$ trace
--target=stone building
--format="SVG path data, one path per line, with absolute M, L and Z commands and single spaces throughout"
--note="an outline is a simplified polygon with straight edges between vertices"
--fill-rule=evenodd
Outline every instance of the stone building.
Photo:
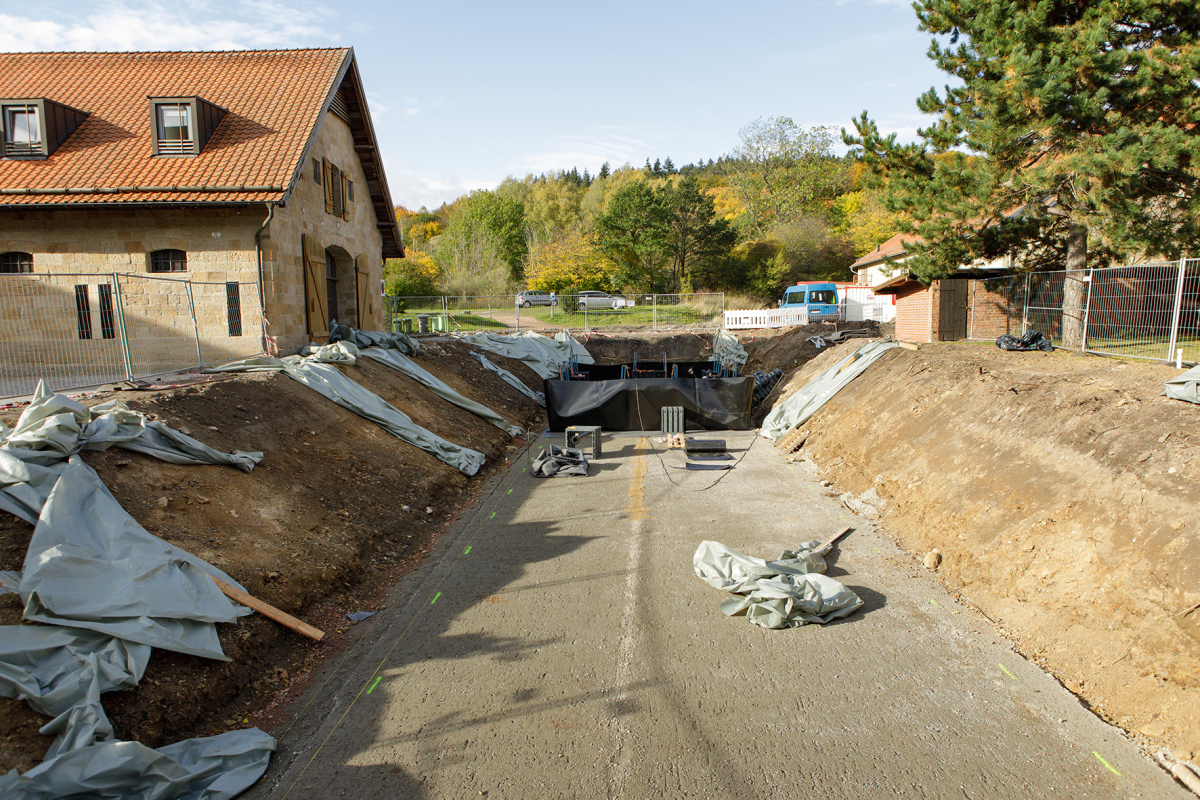
M 183 329 L 207 362 L 255 351 L 263 344 L 284 354 L 326 336 L 330 320 L 375 330 L 384 324 L 380 293 L 383 259 L 402 256 L 401 238 L 352 48 L 278 51 L 0 54 L 0 319 L 18 317 L 40 337 L 61 334 L 79 359 L 101 358 L 103 348 L 123 339 L 127 363 L 142 342 L 167 341 Z M 168 365 L 170 358 L 148 354 L 142 370 Z M 0 335 L 11 342 L 21 326 L 9 324 Z

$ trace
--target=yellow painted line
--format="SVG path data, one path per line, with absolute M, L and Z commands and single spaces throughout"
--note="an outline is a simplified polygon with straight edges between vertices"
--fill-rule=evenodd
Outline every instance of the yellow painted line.
M 645 504 L 644 480 L 648 470 L 648 464 L 644 452 L 649 443 L 645 436 L 638 439 L 635 458 L 633 462 L 630 486 L 628 491 L 629 503 L 625 511 L 633 521 L 641 521 L 647 518 L 649 509 Z
M 1107 769 L 1113 773 L 1118 776 L 1122 776 L 1122 773 L 1120 772 L 1108 762 L 1097 752 L 1093 751 L 1092 753 Z

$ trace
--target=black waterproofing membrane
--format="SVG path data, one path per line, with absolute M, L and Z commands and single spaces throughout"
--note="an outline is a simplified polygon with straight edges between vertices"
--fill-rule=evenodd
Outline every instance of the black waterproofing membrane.
M 550 432 L 562 432 L 569 425 L 597 425 L 606 431 L 634 431 L 657 430 L 661 423 L 660 408 L 672 406 L 684 407 L 685 424 L 691 428 L 711 430 L 749 430 L 754 384 L 753 377 L 717 378 L 682 378 L 640 378 L 624 380 L 564 381 L 546 379 L 544 383 Z

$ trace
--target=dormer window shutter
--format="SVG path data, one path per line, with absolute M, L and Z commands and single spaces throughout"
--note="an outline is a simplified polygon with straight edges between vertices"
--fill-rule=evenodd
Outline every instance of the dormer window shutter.
M 326 213 L 332 214 L 334 210 L 333 199 L 334 198 L 331 165 L 328 159 L 322 159 L 324 180 L 323 183 L 324 189 L 325 209 Z

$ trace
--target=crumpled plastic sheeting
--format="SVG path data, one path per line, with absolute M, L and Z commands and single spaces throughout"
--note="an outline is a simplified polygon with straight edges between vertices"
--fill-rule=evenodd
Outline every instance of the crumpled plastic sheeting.
M 128 641 L 225 661 L 213 622 L 231 622 L 253 612 L 228 600 L 209 576 L 243 588 L 222 571 L 146 532 L 119 504 L 93 470 L 73 456 L 41 513 L 27 552 L 20 589 L 27 620 L 92 630 Z
M 151 647 L 80 629 L 20 625 L 0 627 L 0 695 L 25 701 L 35 711 L 55 718 L 41 729 L 42 734 L 64 734 L 52 746 L 47 758 L 76 747 L 111 738 L 113 732 L 98 698 L 102 692 L 134 688 L 141 679 L 150 655 Z
M 703 540 L 694 555 L 693 564 L 696 575 L 713 587 L 739 596 L 721 602 L 721 611 L 730 616 L 744 615 L 752 623 L 768 629 L 792 628 L 811 623 L 823 624 L 850 614 L 863 604 L 861 598 L 839 582 L 822 574 L 827 569 L 823 558 L 829 548 L 818 549 L 820 542 L 812 541 L 800 545 L 796 551 L 786 551 L 777 559 L 769 562 L 740 554 L 717 542 Z
M 1188 402 L 1200 404 L 1200 365 L 1199 365 L 1165 382 L 1165 395 L 1170 398 Z
M 265 772 L 276 743 L 272 737 L 256 728 L 232 731 L 212 737 L 186 740 L 154 750 L 136 742 L 111 741 L 69 751 L 47 760 L 23 775 L 14 771 L 0 777 L 0 795 L 7 800 L 50 800 L 54 798 L 120 798 L 124 800 L 230 800 L 251 786 Z
M 281 359 L 268 356 L 258 356 L 231 362 L 205 370 L 207 372 L 280 371 L 336 403 L 379 425 L 402 440 L 428 452 L 467 475 L 475 475 L 486 460 L 483 454 L 448 441 L 415 423 L 406 415 L 346 376 L 333 366 L 319 361 L 317 356 L 306 358 L 291 356 Z
M 361 351 L 361 354 L 395 369 L 422 384 L 434 394 L 461 408 L 482 418 L 514 437 L 521 435 L 523 429 L 510 423 L 497 413 L 479 403 L 465 397 L 404 355 L 394 350 L 377 347 L 371 347 Z
M 865 344 L 849 356 L 823 372 L 794 394 L 774 407 L 763 421 L 760 432 L 763 437 L 775 440 L 792 428 L 805 422 L 836 394 L 888 351 L 899 346 L 895 342 L 885 340 Z
M 263 456 L 261 452 L 221 453 L 194 439 L 129 409 L 122 402 L 114 401 L 90 409 L 64 396 L 49 393 L 40 382 L 32 400 L 12 430 L 0 425 L 0 508 L 35 525 L 47 498 L 64 470 L 63 462 L 70 456 L 83 450 L 104 450 L 114 446 L 151 455 L 161 460 L 179 464 L 225 464 L 250 472 Z
M 474 347 L 525 362 L 543 379 L 556 378 L 559 365 L 575 358 L 579 363 L 592 364 L 594 360 L 583 346 L 566 331 L 561 331 L 552 339 L 531 330 L 514 335 L 504 335 L 485 332 L 466 333 L 456 332 L 451 335 L 464 340 Z
M 546 407 L 545 394 L 531 389 L 513 374 L 490 361 L 483 353 L 471 352 L 470 355 L 480 362 L 483 367 L 497 374 L 501 379 L 539 404 L 542 408 Z
M 0 594 L 11 593 L 15 594 L 19 591 L 18 587 L 21 579 L 21 575 L 20 571 L 0 571 Z
M 342 363 L 350 366 L 355 365 L 360 355 L 360 349 L 352 342 L 341 341 L 318 346 L 312 344 L 304 345 L 299 354 L 307 360 L 312 360 L 324 363 Z
M 234 466 L 249 473 L 262 458 L 262 452 L 245 452 L 221 453 L 193 438 L 133 411 L 120 401 L 111 401 L 91 409 L 62 395 L 51 394 L 40 381 L 30 404 L 24 411 L 13 429 L 9 430 L 0 425 L 0 447 L 26 463 L 44 466 L 55 464 L 82 450 L 107 450 L 114 445 L 155 456 L 161 460 L 179 464 L 220 464 Z
M 551 446 L 549 453 L 543 450 L 530 464 L 530 474 L 534 477 L 542 478 L 557 477 L 587 477 L 589 464 L 586 459 L 579 460 L 563 457 L 557 447 Z
M 734 335 L 725 330 L 719 330 L 715 336 L 713 342 L 713 350 L 715 355 L 726 361 L 732 361 L 742 366 L 748 361 L 748 354 Z
M 359 330 L 348 326 L 336 325 L 330 330 L 330 342 L 345 341 L 354 343 L 358 348 L 364 350 L 372 346 L 394 349 L 406 355 L 415 356 L 419 351 L 419 343 L 407 334 L 400 332 L 391 333 L 387 332 Z

